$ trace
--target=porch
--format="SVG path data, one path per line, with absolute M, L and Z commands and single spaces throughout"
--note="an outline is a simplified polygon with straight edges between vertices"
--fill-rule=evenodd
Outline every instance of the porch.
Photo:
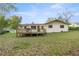
M 16 32 L 16 36 L 33 36 L 33 35 L 37 36 L 46 34 L 46 31 L 43 29 L 39 30 L 35 29 L 18 29 Z

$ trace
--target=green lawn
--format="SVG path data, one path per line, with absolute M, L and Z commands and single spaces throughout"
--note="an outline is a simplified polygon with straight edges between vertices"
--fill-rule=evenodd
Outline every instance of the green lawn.
M 28 37 L 16 37 L 16 34 L 14 33 L 9 33 L 1 35 L 0 36 L 0 55 L 51 55 L 49 56 L 56 55 L 71 55 L 70 51 L 77 49 L 79 49 L 79 31 L 70 31 L 72 32 L 67 32 L 63 33 L 65 32 L 59 33 L 55 33 L 47 34 L 43 36 L 40 36 L 36 37 L 38 36 Z

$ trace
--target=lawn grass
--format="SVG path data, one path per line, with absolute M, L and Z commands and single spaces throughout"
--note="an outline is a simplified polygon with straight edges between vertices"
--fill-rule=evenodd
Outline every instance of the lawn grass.
M 53 33 L 47 34 L 43 36 L 41 36 L 35 37 L 37 36 L 29 37 L 16 37 L 16 34 L 14 33 L 8 33 L 1 35 L 0 36 L 0 48 L 1 52 L 0 50 L 0 55 L 40 55 L 38 56 L 43 55 L 51 55 L 49 56 L 58 55 L 71 55 L 70 51 L 75 49 L 79 49 L 79 31 L 70 31 L 72 32 L 67 32 L 57 33 Z

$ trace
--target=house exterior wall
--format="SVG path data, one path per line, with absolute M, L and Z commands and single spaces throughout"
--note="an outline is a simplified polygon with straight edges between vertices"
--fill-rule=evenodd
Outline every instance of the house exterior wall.
M 47 24 L 46 23 L 45 28 L 47 33 L 56 32 L 63 32 L 61 31 L 66 32 L 68 31 L 68 25 L 60 22 L 55 22 Z M 54 26 L 52 28 L 48 28 L 49 24 L 50 25 Z M 60 28 L 60 25 L 64 25 L 64 28 Z

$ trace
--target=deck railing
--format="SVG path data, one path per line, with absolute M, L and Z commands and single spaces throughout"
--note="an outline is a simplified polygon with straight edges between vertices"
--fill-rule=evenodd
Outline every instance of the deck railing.
M 47 32 L 43 29 L 42 28 L 39 32 L 37 29 L 32 29 L 28 30 L 24 29 L 18 29 L 17 32 L 20 33 L 43 33 Z

